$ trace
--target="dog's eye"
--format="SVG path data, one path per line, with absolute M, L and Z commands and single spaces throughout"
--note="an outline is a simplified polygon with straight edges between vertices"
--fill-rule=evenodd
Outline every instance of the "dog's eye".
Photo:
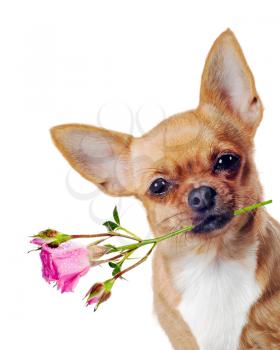
M 218 157 L 214 165 L 214 171 L 216 172 L 225 171 L 230 172 L 228 171 L 233 171 L 237 170 L 240 164 L 240 158 L 238 155 L 230 153 L 226 154 L 224 154 Z
M 150 193 L 154 195 L 162 195 L 166 193 L 167 193 L 171 186 L 171 184 L 166 180 L 162 178 L 157 178 L 159 179 L 154 180 L 150 186 L 149 189 Z

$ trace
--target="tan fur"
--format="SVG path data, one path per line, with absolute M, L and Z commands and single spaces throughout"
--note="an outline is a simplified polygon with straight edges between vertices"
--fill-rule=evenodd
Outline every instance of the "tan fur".
M 232 32 L 228 30 L 216 40 L 207 58 L 201 82 L 200 103 L 196 109 L 173 116 L 164 121 L 142 137 L 137 138 L 124 134 L 84 125 L 62 125 L 52 129 L 52 136 L 55 143 L 65 157 L 80 174 L 97 185 L 102 190 L 112 195 L 133 195 L 142 201 L 147 211 L 149 223 L 155 235 L 160 235 L 192 223 L 195 216 L 187 204 L 186 195 L 192 188 L 204 185 L 211 186 L 218 191 L 218 206 L 236 209 L 262 200 L 262 190 L 253 158 L 253 137 L 262 117 L 263 108 L 256 90 L 254 79 L 239 45 Z M 174 276 L 170 264 L 183 255 L 192 253 L 200 254 L 214 248 L 217 255 L 227 259 L 241 260 L 253 242 L 258 242 L 256 279 L 261 289 L 261 297 L 251 308 L 240 339 L 240 349 L 280 349 L 280 225 L 268 214 L 263 207 L 254 212 L 235 217 L 222 228 L 208 234 L 187 234 L 161 243 L 156 252 L 153 263 L 153 278 L 155 309 L 161 323 L 176 350 L 198 349 L 198 345 L 186 323 L 176 309 L 181 297 L 174 285 Z M 236 96 L 231 97 L 221 86 L 223 63 L 221 56 L 226 50 L 233 51 L 233 58 L 239 65 L 236 73 L 242 78 L 240 84 L 246 88 L 246 99 L 239 105 L 232 102 Z M 211 167 L 217 155 L 225 151 L 231 151 L 241 155 L 241 165 L 237 174 L 230 176 L 213 174 Z M 71 137 L 81 138 L 81 128 L 83 134 L 82 138 L 94 138 L 102 134 L 102 144 L 96 142 L 96 150 L 103 152 L 105 146 L 110 148 L 110 162 L 96 166 L 84 146 L 77 150 L 77 143 L 71 142 Z M 155 198 L 148 191 L 149 186 L 156 177 L 165 177 L 177 184 L 166 196 Z

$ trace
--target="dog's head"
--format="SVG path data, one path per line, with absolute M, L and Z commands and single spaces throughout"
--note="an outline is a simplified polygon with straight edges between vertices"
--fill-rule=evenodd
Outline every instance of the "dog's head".
M 102 190 L 110 195 L 119 196 L 134 195 L 142 201 L 147 210 L 149 221 L 155 233 L 160 234 L 191 224 L 196 225 L 191 237 L 213 237 L 222 234 L 231 227 L 237 228 L 244 224 L 245 216 L 233 217 L 233 210 L 256 202 L 261 199 L 261 190 L 252 156 L 253 150 L 253 137 L 262 117 L 263 108 L 255 87 L 254 79 L 236 39 L 231 31 L 227 30 L 215 42 L 207 58 L 201 81 L 200 102 L 197 109 L 170 117 L 162 122 L 145 135 L 136 138 L 130 135 L 91 126 L 73 124 L 54 127 L 51 131 L 55 144 L 72 166 L 83 176 L 94 183 Z

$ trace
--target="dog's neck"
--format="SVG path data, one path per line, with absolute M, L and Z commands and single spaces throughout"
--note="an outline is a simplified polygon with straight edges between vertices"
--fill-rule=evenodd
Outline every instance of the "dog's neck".
M 214 261 L 221 263 L 230 261 L 243 262 L 248 260 L 253 253 L 256 263 L 254 274 L 256 280 L 262 291 L 263 297 L 268 297 L 276 291 L 280 291 L 280 260 L 279 256 L 280 246 L 280 224 L 269 215 L 266 210 L 260 208 L 253 214 L 244 214 L 244 219 L 238 228 L 233 228 L 221 236 L 210 239 L 190 239 L 186 234 L 173 239 L 162 242 L 158 248 L 158 252 L 164 259 L 166 266 L 170 272 L 170 277 L 176 276 L 181 271 L 188 269 L 188 262 L 194 260 L 198 257 L 202 257 L 210 264 Z
M 235 232 L 226 232 L 223 236 L 195 244 L 190 240 L 180 238 L 171 249 L 170 242 L 164 242 L 158 248 L 158 252 L 161 256 L 162 265 L 158 271 L 160 280 L 154 293 L 164 293 L 163 286 L 169 286 L 174 289 L 175 297 L 170 300 L 171 292 L 166 297 L 180 313 L 191 329 L 194 336 L 202 349 L 230 349 L 237 348 L 243 326 L 245 325 L 251 308 L 257 301 L 268 297 L 276 291 L 280 290 L 280 277 L 279 266 L 280 262 L 277 253 L 280 249 L 280 241 L 279 237 L 280 225 L 264 210 L 259 210 L 253 215 L 247 215 L 239 229 Z M 185 243 L 184 249 L 180 249 L 179 243 Z M 163 266 L 165 267 L 165 274 L 159 273 Z M 164 281 L 164 276 L 169 276 L 168 281 Z
M 237 348 L 242 329 L 246 322 L 250 307 L 261 297 L 262 289 L 256 278 L 256 272 L 258 264 L 258 253 L 259 243 L 257 231 L 258 215 L 249 215 L 237 232 L 228 231 L 220 237 L 207 240 L 204 244 L 200 244 L 199 249 L 192 247 L 185 255 L 181 254 L 170 261 L 171 282 L 175 288 L 181 295 L 180 301 L 177 307 L 183 318 L 190 327 L 201 349 L 215 349 L 220 350 Z
M 210 263 L 214 261 L 222 263 L 229 261 L 234 261 L 241 262 L 249 258 L 252 253 L 255 257 L 256 263 L 254 274 L 256 280 L 262 292 L 262 299 L 268 298 L 275 293 L 280 291 L 280 259 L 279 255 L 280 247 L 280 224 L 263 209 L 259 208 L 255 214 L 249 214 L 237 231 L 229 231 L 220 237 L 206 240 L 193 240 L 183 235 L 170 240 L 164 241 L 157 247 L 158 255 L 162 256 L 165 266 L 170 275 L 170 283 L 173 284 L 173 280 L 179 272 L 188 269 L 187 261 L 198 256 L 203 257 Z

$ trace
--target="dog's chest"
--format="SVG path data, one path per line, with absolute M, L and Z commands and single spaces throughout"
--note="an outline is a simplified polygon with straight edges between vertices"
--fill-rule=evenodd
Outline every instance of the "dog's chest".
M 258 298 L 260 294 L 260 289 L 255 279 L 256 259 L 255 253 L 250 253 L 246 258 L 241 261 L 219 259 L 215 257 L 210 253 L 197 255 L 182 258 L 173 265 L 174 269 L 174 281 L 177 288 L 183 294 L 178 308 L 183 318 L 190 328 L 197 341 L 201 350 L 237 350 L 242 329 L 246 323 L 248 311 L 252 305 Z M 181 270 L 177 270 L 180 265 Z

